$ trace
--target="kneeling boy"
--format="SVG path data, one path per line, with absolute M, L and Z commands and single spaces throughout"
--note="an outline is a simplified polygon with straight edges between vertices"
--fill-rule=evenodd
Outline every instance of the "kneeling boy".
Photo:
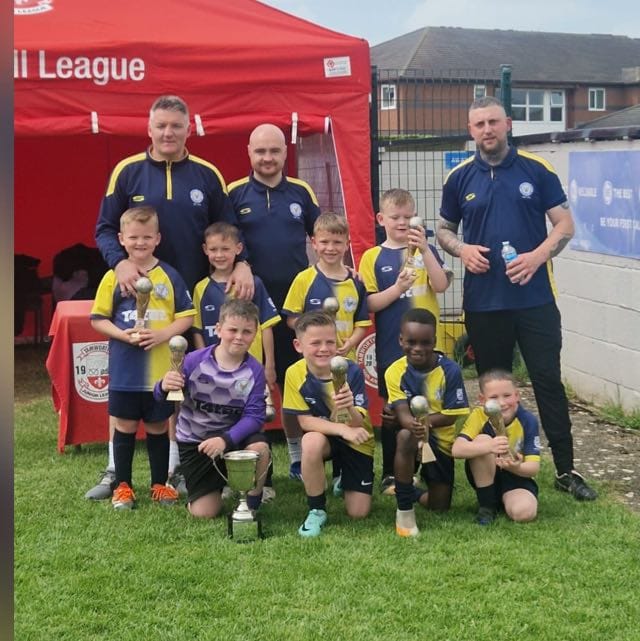
M 165 399 L 168 392 L 184 388 L 184 397 L 177 419 L 176 436 L 188 494 L 188 508 L 193 517 L 214 518 L 220 513 L 222 505 L 221 491 L 226 481 L 213 465 L 212 459 L 230 451 L 245 449 L 253 450 L 259 453 L 256 475 L 257 481 L 256 488 L 248 492 L 247 503 L 252 510 L 259 509 L 264 481 L 270 458 L 267 440 L 261 430 L 265 421 L 266 405 L 264 396 L 265 376 L 263 367 L 248 351 L 258 328 L 258 308 L 251 302 L 233 298 L 222 305 L 216 330 L 221 342 L 216 346 L 210 346 L 187 354 L 184 363 L 183 373 L 169 371 L 156 385 L 154 392 L 157 399 Z
M 304 537 L 318 536 L 327 519 L 326 505 L 324 461 L 339 455 L 342 466 L 342 483 L 347 514 L 352 518 L 365 518 L 370 511 L 373 485 L 373 458 L 375 446 L 372 428 L 368 413 L 363 372 L 350 360 L 344 386 L 334 394 L 331 378 L 330 362 L 337 352 L 336 328 L 333 319 L 322 311 L 313 311 L 302 314 L 296 321 L 294 347 L 304 357 L 286 371 L 283 407 L 285 413 L 297 415 L 304 434 L 302 441 L 302 474 L 309 510 L 307 517 L 297 532 Z M 350 421 L 346 424 L 332 421 L 330 417 L 334 410 L 348 410 Z
M 506 427 L 507 436 L 497 436 L 483 407 L 475 408 L 466 421 L 453 446 L 452 452 L 454 457 L 467 459 L 466 467 L 468 479 L 476 491 L 479 507 L 476 522 L 481 525 L 489 525 L 495 518 L 497 506 L 501 500 L 508 518 L 520 522 L 532 521 L 536 516 L 538 487 L 533 478 L 540 468 L 540 447 L 537 418 L 520 405 L 518 392 L 512 373 L 500 370 L 490 370 L 479 377 L 480 392 L 479 399 L 482 404 L 489 400 L 495 400 L 499 403 L 502 417 Z M 515 461 L 510 453 L 515 454 Z

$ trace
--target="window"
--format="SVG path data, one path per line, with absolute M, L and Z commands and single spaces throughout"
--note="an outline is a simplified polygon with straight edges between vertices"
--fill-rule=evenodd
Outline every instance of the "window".
M 391 110 L 396 109 L 396 85 L 390 84 L 382 84 L 381 87 L 381 104 L 380 106 L 381 110 Z
M 487 96 L 487 90 L 486 85 L 474 85 L 474 97 L 473 99 L 475 100 L 483 98 Z
M 545 122 L 564 122 L 564 92 L 560 90 L 526 89 L 515 88 L 512 91 L 512 118 L 515 121 L 534 122 L 544 123 Z
M 588 107 L 589 111 L 606 111 L 606 94 L 604 88 L 589 88 L 588 99 L 589 102 Z

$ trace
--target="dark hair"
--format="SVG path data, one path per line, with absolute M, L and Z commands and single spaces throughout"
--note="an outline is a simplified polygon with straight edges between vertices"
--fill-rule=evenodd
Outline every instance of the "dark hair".
M 435 330 L 437 326 L 437 320 L 433 313 L 423 308 L 411 308 L 402 315 L 400 324 L 401 328 L 406 324 L 410 322 L 414 322 L 426 325 L 431 325 Z
M 494 381 L 510 381 L 515 387 L 516 382 L 512 373 L 503 369 L 496 368 L 487 371 L 480 375 L 478 381 L 480 392 L 484 392 L 484 388 L 486 383 Z
M 331 326 L 335 328 L 335 322 L 325 311 L 311 311 L 302 314 L 296 319 L 294 329 L 295 329 L 296 337 L 299 338 L 306 332 L 309 327 L 320 327 Z

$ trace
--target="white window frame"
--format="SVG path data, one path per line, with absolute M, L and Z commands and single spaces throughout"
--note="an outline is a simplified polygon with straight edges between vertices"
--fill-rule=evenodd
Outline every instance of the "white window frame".
M 588 90 L 588 111 L 606 111 L 606 88 L 596 87 L 590 87 Z M 598 105 L 598 97 L 601 97 L 601 101 L 602 105 L 600 108 Z
M 380 84 L 380 110 L 393 110 L 397 109 L 397 84 Z M 393 93 L 393 97 L 392 101 L 389 100 L 388 95 L 389 89 L 392 89 Z M 387 92 L 387 96 L 385 99 L 385 89 Z
M 476 100 L 483 98 L 487 96 L 487 86 L 485 85 L 474 85 L 473 90 L 473 99 Z
M 514 117 L 514 122 L 539 123 L 545 124 L 562 123 L 566 122 L 566 95 L 564 90 L 552 88 L 544 89 L 520 87 L 516 87 L 514 90 L 526 92 L 526 103 L 515 103 L 512 99 L 512 113 L 514 106 L 524 108 L 526 115 L 525 120 L 516 120 Z M 530 104 L 529 91 L 544 91 L 543 104 Z M 543 107 L 543 120 L 529 120 L 529 111 L 530 107 Z M 562 116 L 561 120 L 551 120 L 551 107 L 557 108 L 562 107 Z M 559 92 L 562 96 L 562 105 L 552 103 L 551 96 Z

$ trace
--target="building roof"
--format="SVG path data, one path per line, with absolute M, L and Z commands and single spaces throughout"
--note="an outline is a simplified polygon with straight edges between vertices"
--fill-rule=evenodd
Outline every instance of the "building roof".
M 637 70 L 640 65 L 640 39 L 602 34 L 576 34 L 527 31 L 470 29 L 454 27 L 426 27 L 371 47 L 371 61 L 380 69 L 397 69 L 401 76 L 428 75 L 435 77 L 474 77 L 471 69 L 481 71 L 475 77 L 482 78 L 498 77 L 501 64 L 512 64 L 512 78 L 518 82 L 587 83 L 614 84 L 638 82 Z
M 577 129 L 615 127 L 640 127 L 640 104 L 638 104 L 615 112 L 610 114 L 606 115 L 581 123 L 575 127 Z

